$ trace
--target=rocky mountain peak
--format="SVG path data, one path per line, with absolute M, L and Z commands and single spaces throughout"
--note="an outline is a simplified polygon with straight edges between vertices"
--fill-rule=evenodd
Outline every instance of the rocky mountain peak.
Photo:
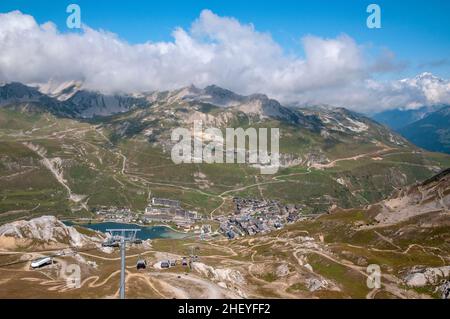
M 83 89 L 83 83 L 79 81 L 69 81 L 60 83 L 56 83 L 52 81 L 47 82 L 49 83 L 39 85 L 38 88 L 40 92 L 51 97 L 55 98 L 60 101 L 65 101 L 69 99 L 77 93 Z
M 10 82 L 12 83 L 7 83 L 0 87 L 0 104 L 5 104 L 9 102 L 21 102 L 34 101 L 39 99 L 42 95 L 37 89 L 17 82 Z

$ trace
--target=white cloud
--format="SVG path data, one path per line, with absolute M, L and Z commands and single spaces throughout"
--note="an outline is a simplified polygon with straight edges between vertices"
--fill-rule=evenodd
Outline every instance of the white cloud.
M 325 103 L 347 107 L 360 111 L 372 111 L 376 108 L 383 109 L 400 106 L 413 107 L 420 104 L 450 102 L 450 89 L 448 81 L 437 80 L 421 81 L 410 80 L 380 83 L 372 80 L 372 74 L 391 70 L 399 65 L 391 52 L 385 51 L 379 56 L 369 57 L 363 48 L 347 35 L 341 35 L 333 39 L 326 39 L 310 35 L 302 39 L 305 57 L 287 55 L 270 35 L 256 31 L 253 25 L 245 25 L 233 18 L 218 16 L 208 10 L 204 10 L 188 31 L 180 28 L 173 30 L 173 41 L 132 45 L 111 33 L 95 30 L 85 26 L 82 33 L 60 33 L 52 22 L 40 25 L 30 16 L 16 11 L 0 15 L 0 80 L 30 83 L 60 82 L 73 80 L 83 81 L 85 88 L 107 92 L 129 92 L 173 89 L 193 84 L 202 87 L 213 83 L 243 94 L 265 93 L 285 103 Z

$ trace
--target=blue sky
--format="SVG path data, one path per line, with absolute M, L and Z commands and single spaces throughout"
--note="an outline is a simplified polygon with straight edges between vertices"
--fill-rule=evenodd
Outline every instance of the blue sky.
M 346 107 L 363 112 L 369 112 L 400 107 L 411 108 L 450 102 L 450 1 L 444 0 L 334 0 L 301 1 L 297 0 L 173 0 L 167 1 L 57 0 L 0 0 L 0 82 L 13 81 L 58 88 L 73 80 L 83 84 L 83 88 L 108 93 L 130 93 L 177 89 L 193 84 L 199 87 L 215 84 L 242 94 L 264 93 L 285 103 L 300 105 L 322 103 Z M 81 7 L 82 22 L 87 28 L 75 31 L 68 28 L 66 7 L 74 2 Z M 366 22 L 369 14 L 365 11 L 371 2 L 381 6 L 382 29 L 368 29 Z
M 233 16 L 242 23 L 253 23 L 257 31 L 270 33 L 286 52 L 303 55 L 300 37 L 309 34 L 324 37 L 334 38 L 341 33 L 346 33 L 360 44 L 381 48 L 385 47 L 395 53 L 397 60 L 408 67 L 398 71 L 397 76 L 411 76 L 423 71 L 430 71 L 441 77 L 449 77 L 450 73 L 450 1 L 443 0 L 377 1 L 352 0 L 340 1 L 322 0 L 308 1 L 290 0 L 266 1 L 210 0 L 126 1 L 96 0 L 59 1 L 45 0 L 1 0 L 0 5 L 0 12 L 18 10 L 34 16 L 39 23 L 50 21 L 55 22 L 61 32 L 71 32 L 65 25 L 67 16 L 65 9 L 70 2 L 81 5 L 83 22 L 93 28 L 107 30 L 115 33 L 130 43 L 140 43 L 148 41 L 169 41 L 174 28 L 178 26 L 188 29 L 193 21 L 198 17 L 202 9 L 209 9 L 220 16 Z M 367 28 L 365 22 L 367 17 L 366 8 L 369 3 L 376 3 L 381 6 L 383 28 L 376 30 Z

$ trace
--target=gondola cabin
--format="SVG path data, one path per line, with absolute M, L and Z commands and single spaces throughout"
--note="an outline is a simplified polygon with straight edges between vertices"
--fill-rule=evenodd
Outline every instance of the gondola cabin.
M 120 245 L 120 243 L 112 238 L 111 238 L 106 241 L 102 243 L 102 247 L 119 247 Z
M 143 270 L 147 268 L 147 264 L 146 260 L 141 259 L 139 260 L 138 261 L 136 266 L 137 270 Z

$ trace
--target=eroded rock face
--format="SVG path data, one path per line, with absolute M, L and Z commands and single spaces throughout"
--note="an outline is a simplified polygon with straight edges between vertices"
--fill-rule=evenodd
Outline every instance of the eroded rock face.
M 368 266 L 368 262 L 366 258 L 362 257 L 359 257 L 357 261 L 357 265 L 365 267 Z
M 380 213 L 375 217 L 375 221 L 381 224 L 396 224 L 419 215 L 435 212 L 441 212 L 448 215 L 450 202 L 450 169 L 448 169 L 420 184 L 414 185 L 399 191 L 396 197 L 386 200 L 381 203 L 382 209 Z
M 242 274 L 238 270 L 230 269 L 216 269 L 208 265 L 198 262 L 194 262 L 191 269 L 215 282 L 222 288 L 231 289 L 243 298 L 247 297 L 246 293 L 240 288 L 246 285 L 246 281 Z
M 406 276 L 405 280 L 407 285 L 411 287 L 422 287 L 428 285 L 435 285 L 439 284 L 442 280 L 449 279 L 450 275 L 450 266 L 445 266 L 443 267 L 431 268 L 427 268 L 420 270 L 413 270 Z
M 224 282 L 228 282 L 239 285 L 242 285 L 246 283 L 245 279 L 239 271 L 231 269 L 216 269 L 203 263 L 195 262 L 192 265 L 192 269 L 197 272 L 216 281 Z
M 442 299 L 450 299 L 450 280 L 448 280 L 442 284 L 439 288 L 439 292 L 440 291 L 442 295 Z
M 279 266 L 278 266 L 276 270 L 276 275 L 279 277 L 284 277 L 288 275 L 289 273 L 289 268 L 287 264 L 283 264 Z
M 9 249 L 14 248 L 17 246 L 25 246 L 31 244 L 67 244 L 71 246 L 80 247 L 98 240 L 100 238 L 92 238 L 79 233 L 74 227 L 66 226 L 54 216 L 43 216 L 29 221 L 22 220 L 0 226 L 0 236 L 3 240 L 0 242 L 8 242 L 8 247 L 0 247 L 0 248 Z
M 414 273 L 409 275 L 405 278 L 407 285 L 411 287 L 422 287 L 426 285 L 427 284 L 427 280 L 424 274 L 422 273 Z
M 306 284 L 310 292 L 313 292 L 321 289 L 325 289 L 328 287 L 328 283 L 326 280 L 322 280 L 314 278 L 311 278 L 306 281 Z

